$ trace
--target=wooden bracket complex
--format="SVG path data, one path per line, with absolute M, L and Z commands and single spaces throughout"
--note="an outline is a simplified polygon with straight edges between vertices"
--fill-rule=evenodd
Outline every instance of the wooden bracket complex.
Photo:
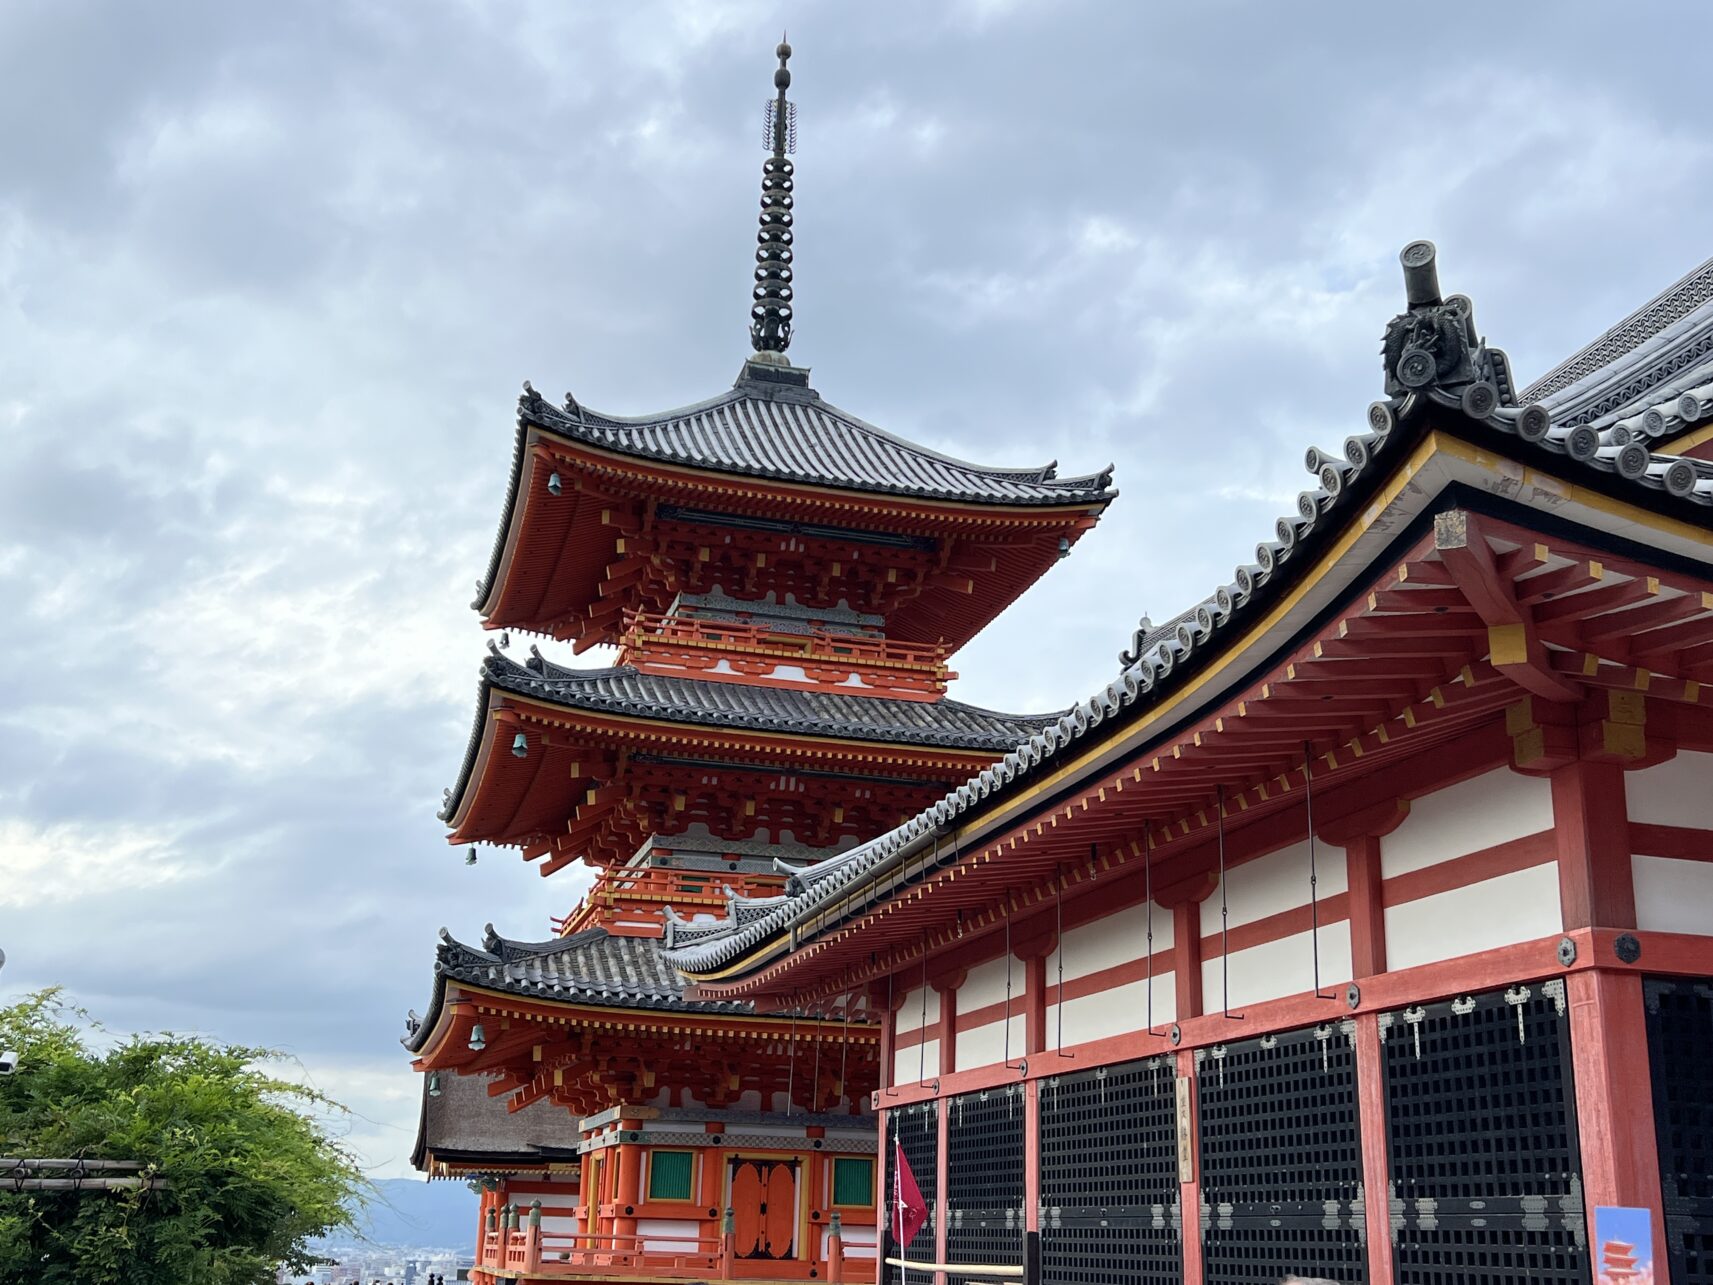
M 1531 694 L 1554 700 L 1566 701 L 1579 699 L 1581 692 L 1578 686 L 1552 670 L 1530 612 L 1520 604 L 1510 583 L 1501 573 L 1476 516 L 1464 510 L 1452 510 L 1435 516 L 1435 548 L 1455 584 L 1487 628 L 1490 655 L 1493 666 Z

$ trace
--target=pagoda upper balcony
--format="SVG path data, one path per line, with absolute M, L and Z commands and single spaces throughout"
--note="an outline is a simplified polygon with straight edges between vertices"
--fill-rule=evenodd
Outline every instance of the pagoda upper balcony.
M 942 644 L 899 642 L 875 633 L 832 628 L 760 615 L 747 619 L 636 612 L 631 614 L 621 640 L 621 661 L 644 672 L 679 675 L 717 681 L 820 689 L 848 695 L 885 696 L 903 700 L 932 701 L 940 698 L 955 675 L 946 665 L 947 648 Z

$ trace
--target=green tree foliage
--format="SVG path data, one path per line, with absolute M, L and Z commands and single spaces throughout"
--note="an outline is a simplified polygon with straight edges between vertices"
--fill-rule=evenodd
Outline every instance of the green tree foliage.
M 265 1049 L 221 1045 L 198 1038 L 151 1034 L 120 1041 L 103 1051 L 91 1045 L 87 1018 L 48 990 L 0 1010 L 0 1045 L 22 1054 L 16 1075 L 0 1078 L 0 1155 L 30 1158 L 77 1158 L 141 1161 L 170 1184 L 165 1190 L 101 1192 L 16 1191 L 0 1183 L 0 1282 L 34 1285 L 272 1285 L 278 1264 L 296 1272 L 314 1265 L 311 1239 L 352 1223 L 353 1210 L 365 1199 L 369 1188 L 351 1154 L 326 1131 L 325 1119 L 339 1108 L 314 1090 L 272 1076 L 263 1068 L 278 1056 Z

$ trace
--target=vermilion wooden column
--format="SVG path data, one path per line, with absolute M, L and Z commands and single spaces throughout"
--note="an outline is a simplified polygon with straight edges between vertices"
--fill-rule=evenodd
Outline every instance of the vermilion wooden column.
M 937 1208 L 935 1223 L 935 1262 L 946 1262 L 947 1239 L 949 1114 L 946 1101 L 940 1098 L 937 1113 L 937 1180 L 936 1184 Z M 935 1285 L 946 1285 L 944 1272 L 935 1272 L 934 1277 Z
M 1024 1000 L 1026 1025 L 1025 1038 L 1027 1054 L 1032 1057 L 1045 1051 L 1047 1040 L 1046 999 L 1047 986 L 1046 975 L 1046 957 L 1043 953 L 1027 960 L 1025 969 L 1026 987 Z
M 1368 1280 L 1375 1285 L 1388 1285 L 1394 1278 L 1394 1258 L 1390 1222 L 1386 1108 L 1381 1043 L 1377 1013 L 1368 1012 L 1355 1015 L 1355 1042 L 1358 1106 L 1367 1235 Z M 1368 975 L 1358 966 L 1357 975 Z
M 616 1163 L 617 1169 L 614 1195 L 615 1215 L 613 1226 L 617 1236 L 635 1236 L 638 1224 L 633 1210 L 640 1203 L 642 1150 L 641 1144 L 622 1142 L 617 1148 Z M 633 1132 L 641 1129 L 640 1121 L 620 1120 L 619 1127 L 622 1132 Z
M 937 1037 L 939 1042 L 937 1074 L 944 1076 L 956 1069 L 957 1028 L 957 992 L 968 972 L 961 969 L 951 975 L 938 979 L 933 983 L 934 989 L 939 996 L 940 1012 Z
M 1588 927 L 1635 928 L 1635 904 L 1623 766 L 1617 763 L 1580 759 L 1550 773 L 1555 828 L 1559 843 L 1558 863 L 1561 904 L 1566 931 Z
M 1572 974 L 1566 979 L 1570 1011 L 1576 1106 L 1589 1237 L 1593 1235 L 1596 1205 L 1647 1207 L 1651 1212 L 1655 1253 L 1654 1274 L 1655 1285 L 1669 1285 L 1669 1257 L 1666 1251 L 1662 1190 L 1648 1061 L 1644 1000 L 1640 973 L 1590 970 Z
M 1600 1205 L 1641 1206 L 1652 1211 L 1656 1285 L 1667 1285 L 1670 1264 L 1665 1248 L 1661 1182 L 1648 1062 L 1645 1014 L 1641 974 L 1600 967 L 1617 961 L 1595 960 L 1595 969 L 1570 974 L 1567 979 L 1577 1117 L 1589 1235 L 1594 1236 L 1594 1209 Z M 1632 928 L 1637 924 L 1623 767 L 1619 763 L 1582 758 L 1551 772 L 1562 913 L 1566 931 L 1587 927 Z
M 1176 1054 L 1176 1068 L 1178 1076 L 1188 1078 L 1189 1086 L 1191 1146 L 1194 1159 L 1191 1181 L 1180 1183 L 1180 1201 L 1183 1256 L 1183 1285 L 1202 1285 L 1204 1278 L 1203 1253 L 1200 1223 L 1200 1188 L 1201 1170 L 1199 1150 L 1199 1100 L 1196 1090 L 1194 1056 L 1192 1050 L 1182 1050 Z M 1198 980 L 1197 1009 L 1199 1013 L 1199 958 L 1195 969 Z M 1191 928 L 1199 928 L 1199 915 L 1193 916 Z M 1178 941 L 1199 940 L 1199 933 L 1189 938 L 1179 937 Z M 1177 927 L 1180 931 L 1184 922 L 1180 917 Z M 1196 903 L 1191 903 L 1188 909 L 1197 910 Z M 1184 957 L 1179 954 L 1180 965 Z
M 1381 857 L 1381 839 L 1373 834 L 1351 839 L 1346 848 L 1349 918 L 1353 976 L 1358 978 L 1376 976 L 1386 971 L 1386 948 Z M 1388 1276 L 1373 1279 L 1390 1280 Z
M 1040 1104 L 1037 1080 L 1031 1079 L 1025 1083 L 1024 1154 L 1025 1158 L 1024 1227 L 1026 1233 L 1037 1233 L 1039 1229 L 1039 1207 L 1041 1168 L 1040 1141 Z
M 1177 1022 L 1203 1014 L 1203 1001 L 1200 902 L 1186 901 L 1173 907 L 1174 923 L 1174 978 Z

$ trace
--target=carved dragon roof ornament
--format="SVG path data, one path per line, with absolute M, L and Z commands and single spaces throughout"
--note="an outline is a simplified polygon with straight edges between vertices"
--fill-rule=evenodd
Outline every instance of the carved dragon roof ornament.
M 1464 295 L 1441 297 L 1434 243 L 1420 239 L 1407 245 L 1399 255 L 1404 272 L 1407 308 L 1387 324 L 1382 345 L 1385 391 L 1395 404 L 1377 403 L 1371 414 L 1389 422 L 1373 424 L 1376 432 L 1390 429 L 1388 409 L 1401 413 L 1414 395 L 1423 395 L 1442 405 L 1454 406 L 1473 419 L 1499 418 L 1513 423 L 1521 436 L 1535 441 L 1544 436 L 1551 423 L 1543 406 L 1518 407 L 1509 361 L 1501 350 L 1487 346 L 1476 331 L 1471 300 Z
M 778 96 L 766 104 L 764 143 L 772 153 L 764 163 L 750 335 L 755 352 L 784 354 L 790 343 L 793 316 L 792 253 L 793 163 L 788 157 L 796 148 L 796 107 L 785 98 L 791 79 L 787 65 L 792 49 L 783 39 L 776 50 L 780 63 L 773 76 Z

